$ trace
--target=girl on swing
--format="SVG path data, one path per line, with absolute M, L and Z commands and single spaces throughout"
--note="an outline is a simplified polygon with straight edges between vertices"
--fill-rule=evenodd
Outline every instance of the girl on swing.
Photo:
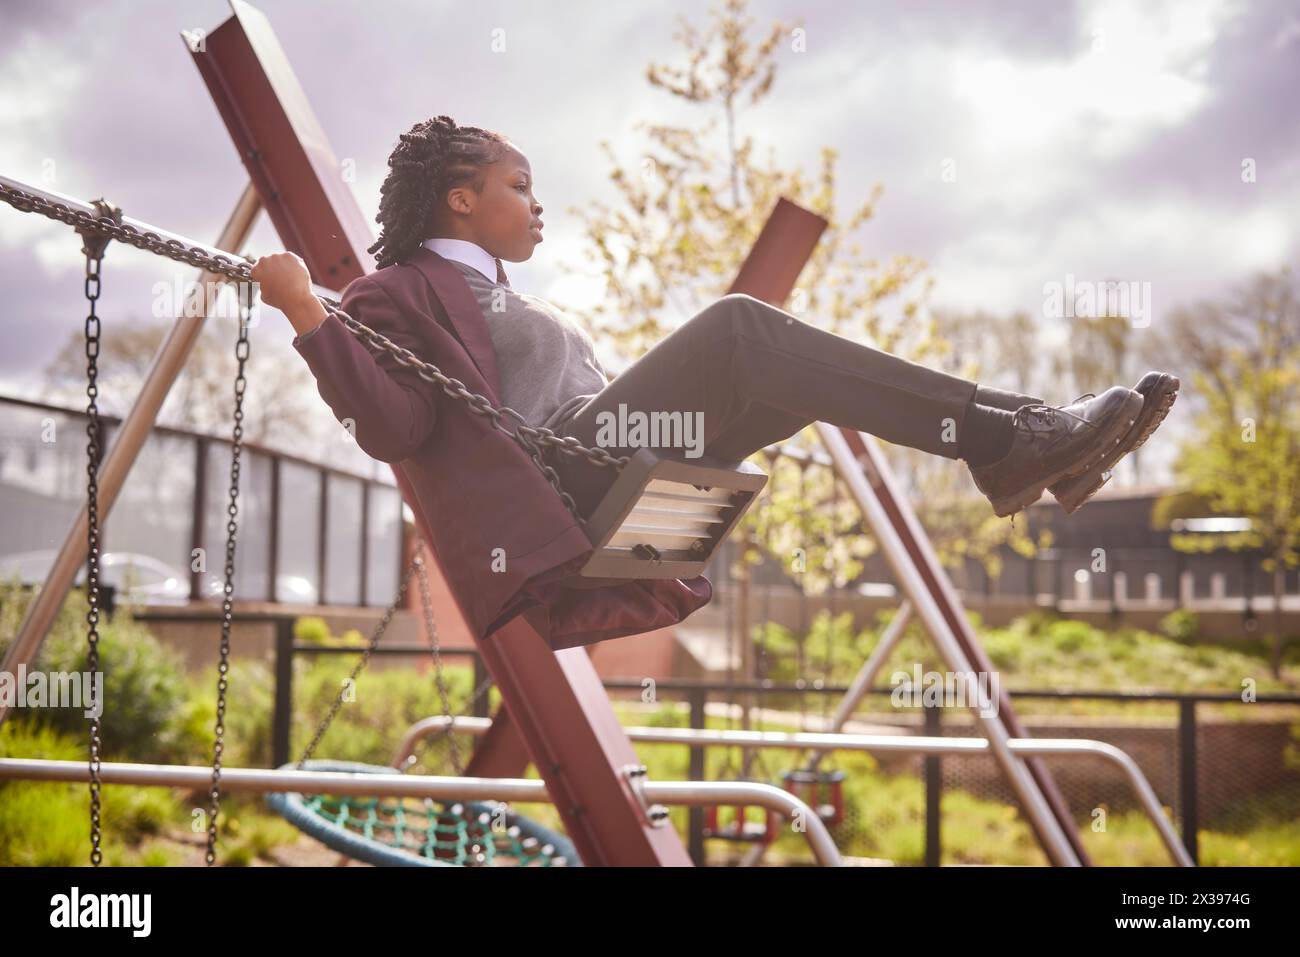
M 965 462 L 974 482 L 999 516 L 1015 514 L 1049 490 L 1068 514 L 1076 510 L 1104 484 L 1116 463 L 1157 429 L 1177 395 L 1179 380 L 1168 373 L 1150 372 L 1132 389 L 1118 385 L 1057 408 L 1041 398 L 995 389 L 866 346 L 817 328 L 778 308 L 743 294 L 726 295 L 687 321 L 610 382 L 589 337 L 577 323 L 543 299 L 511 289 L 501 261 L 526 262 L 543 239 L 543 222 L 528 158 L 497 131 L 457 125 L 444 115 L 413 126 L 392 152 L 382 191 L 379 240 L 370 248 L 381 271 L 407 260 L 422 247 L 449 261 L 463 277 L 482 311 L 495 355 L 502 403 L 536 425 L 596 448 L 600 422 L 632 412 L 702 414 L 704 455 L 736 462 L 819 421 L 866 432 L 888 441 Z M 266 303 L 284 311 L 296 331 L 295 348 L 309 340 L 327 318 L 302 260 L 290 252 L 259 258 L 251 273 Z M 616 474 L 572 455 L 553 454 L 550 459 L 583 515 L 591 513 Z M 430 409 L 442 390 L 418 379 Z M 605 446 L 613 456 L 631 455 L 635 448 Z

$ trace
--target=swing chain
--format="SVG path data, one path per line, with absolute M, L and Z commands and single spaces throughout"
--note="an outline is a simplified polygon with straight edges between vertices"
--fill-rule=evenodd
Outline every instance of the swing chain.
M 96 313 L 96 304 L 101 292 L 100 269 L 109 238 L 96 231 L 77 229 L 83 240 L 82 251 L 86 257 L 84 292 L 90 308 L 84 326 L 85 352 L 87 363 L 87 458 L 87 603 L 88 672 L 93 676 L 99 672 L 99 551 L 98 472 L 101 455 L 101 426 L 98 407 L 97 362 L 100 349 L 100 320 Z M 102 863 L 100 786 L 101 738 L 100 718 L 103 706 L 93 698 L 96 682 L 92 682 L 89 765 L 91 864 L 97 868 Z M 120 223 L 122 211 L 101 198 L 92 203 L 100 215 Z
M 435 623 L 432 615 L 428 581 L 423 559 L 423 539 L 419 543 L 420 552 L 414 560 L 425 618 L 426 631 L 430 639 L 430 648 L 435 666 L 435 678 L 441 701 L 444 716 L 448 718 L 447 738 L 452 762 L 457 776 L 464 776 L 464 768 L 462 764 L 456 739 L 451 727 L 454 723 L 444 673 Z
M 417 552 L 405 571 L 396 596 L 374 631 L 362 656 L 344 683 L 325 717 L 320 723 L 297 765 L 298 770 L 302 770 L 343 704 L 348 687 L 355 688 L 356 680 L 364 669 L 387 628 L 397 608 L 401 606 L 412 572 L 418 572 L 426 631 L 431 639 L 431 651 L 435 665 L 437 682 L 445 716 L 453 719 L 442 664 L 423 557 L 425 546 L 423 539 L 418 539 Z M 493 683 L 489 675 L 471 695 L 467 708 L 471 708 Z M 454 739 L 450 737 L 450 726 L 447 730 L 454 764 L 458 774 L 463 775 L 464 771 Z
M 384 614 L 375 629 L 361 657 L 341 686 L 325 718 L 321 721 L 298 763 L 297 769 L 302 770 L 345 700 L 348 689 L 355 688 L 356 679 L 365 667 L 383 635 L 397 608 L 402 604 L 411 575 L 419 559 L 418 555 L 406 569 L 395 597 L 385 610 Z
M 551 485 L 575 519 L 585 527 L 586 520 L 580 513 L 573 498 L 563 489 L 556 471 L 544 457 L 552 449 L 574 456 L 581 455 L 594 465 L 621 469 L 630 460 L 628 456 L 613 456 L 604 449 L 583 447 L 576 438 L 559 436 L 548 428 L 529 426 L 521 414 L 509 407 L 495 408 L 486 397 L 470 392 L 459 380 L 445 376 L 437 367 L 357 321 L 328 300 L 317 297 L 328 314 L 334 316 L 367 345 L 389 353 L 399 364 L 413 369 L 425 380 L 441 386 L 446 394 L 465 403 L 473 413 L 490 419 L 492 427 L 512 438 L 526 450 L 534 463 Z M 512 432 L 500 423 L 504 415 L 513 416 L 519 423 Z
M 512 438 L 523 447 L 578 523 L 585 527 L 586 522 L 573 499 L 561 486 L 558 474 L 543 456 L 553 451 L 572 456 L 581 456 L 596 466 L 621 469 L 630 461 L 630 456 L 614 456 L 603 449 L 583 447 L 574 437 L 561 437 L 548 428 L 529 426 L 521 414 L 509 407 L 495 408 L 485 396 L 470 392 L 460 380 L 446 376 L 436 367 L 349 316 L 333 300 L 317 297 L 329 316 L 334 316 L 367 345 L 387 352 L 401 365 L 413 369 L 425 380 L 441 387 L 446 394 L 465 403 L 473 413 L 490 419 L 492 427 Z M 140 231 L 130 224 L 95 217 L 85 212 L 0 182 L 0 200 L 22 211 L 39 213 L 93 234 L 98 234 L 153 253 L 225 276 L 241 284 L 251 284 L 251 264 L 246 258 L 239 262 L 222 254 L 213 255 L 176 239 L 165 239 L 151 231 Z M 500 423 L 504 415 L 513 416 L 519 423 L 512 432 Z
M 467 715 L 493 684 L 492 676 L 488 675 L 472 693 L 460 715 L 453 715 L 446 683 L 440 651 L 440 646 L 433 614 L 425 565 L 421 558 L 426 545 L 422 539 L 418 542 L 421 553 L 416 559 L 426 631 L 431 640 L 431 651 L 435 665 L 436 680 L 440 693 L 443 715 L 449 720 L 441 734 L 447 737 L 453 765 L 458 776 L 464 776 L 465 770 L 460 760 L 459 751 L 453 732 L 456 717 Z
M 238 502 L 243 429 L 243 399 L 246 386 L 245 368 L 250 346 L 248 335 L 250 307 L 241 288 L 239 292 L 239 330 L 235 351 L 237 370 L 234 389 L 235 401 L 229 493 L 226 552 L 224 571 L 223 602 L 218 671 L 218 686 L 209 815 L 205 861 L 208 866 L 214 865 L 220 798 L 220 775 L 224 744 L 224 722 L 229 669 L 230 637 L 234 584 Z

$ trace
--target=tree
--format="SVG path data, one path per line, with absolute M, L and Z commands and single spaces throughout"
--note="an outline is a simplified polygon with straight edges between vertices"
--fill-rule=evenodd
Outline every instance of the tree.
M 945 371 L 997 387 L 1031 395 L 1041 395 L 1037 373 L 1042 353 L 1038 327 L 1028 313 L 1022 310 L 1007 316 L 1000 316 L 981 310 L 966 312 L 944 309 L 934 309 L 934 333 L 938 346 L 932 365 Z
M 255 325 L 250 331 L 250 350 L 244 373 L 248 383 L 244 399 L 243 441 L 266 445 L 318 458 L 321 448 L 343 447 L 340 442 L 325 443 L 311 426 L 317 397 L 310 373 L 300 364 L 286 364 L 281 351 L 260 348 L 269 336 L 259 336 L 267 327 Z M 236 328 L 233 320 L 210 318 L 158 413 L 158 424 L 229 439 L 233 425 L 234 386 L 237 364 L 234 354 Z M 98 362 L 99 407 L 102 414 L 125 415 L 139 394 L 159 348 L 176 320 L 104 323 Z M 44 371 L 41 400 L 85 408 L 86 359 L 83 331 L 72 331 Z
M 1177 550 L 1196 551 L 1221 547 L 1258 549 L 1264 554 L 1263 567 L 1272 573 L 1274 614 L 1270 665 L 1275 676 L 1280 675 L 1283 641 L 1281 606 L 1286 570 L 1300 564 L 1300 311 L 1288 268 L 1273 274 L 1259 275 L 1235 290 L 1227 303 L 1203 304 L 1183 314 L 1178 327 L 1196 326 L 1185 345 L 1187 360 L 1199 359 L 1207 364 L 1191 367 L 1195 392 L 1201 406 L 1194 433 L 1182 446 L 1174 469 L 1179 480 L 1193 495 L 1202 497 L 1214 514 L 1248 518 L 1249 530 L 1223 535 L 1173 535 L 1170 542 Z M 1188 321 L 1191 316 L 1213 321 L 1212 331 Z M 1172 500 L 1163 503 L 1159 516 L 1172 517 Z
M 943 354 L 944 345 L 925 307 L 933 281 L 920 259 L 899 253 L 883 261 L 864 256 L 853 235 L 870 220 L 883 189 L 877 182 L 861 205 L 845 216 L 839 215 L 835 149 L 822 148 L 820 170 L 811 182 L 799 171 L 780 168 L 770 148 L 764 161 L 752 137 L 743 133 L 743 108 L 757 104 L 774 90 L 779 54 L 800 55 L 804 37 L 798 25 L 775 22 L 751 41 L 745 0 L 725 0 L 703 32 L 681 17 L 675 37 L 683 46 L 684 66 L 649 65 L 645 76 L 651 85 L 713 114 L 697 126 L 636 123 L 649 140 L 639 159 L 625 166 L 602 139 L 619 203 L 568 210 L 581 219 L 601 269 L 607 293 L 595 308 L 570 310 L 621 357 L 633 360 L 673 330 L 674 326 L 723 294 L 780 195 L 824 216 L 830 224 L 805 269 L 786 309 L 818 327 L 918 361 Z M 875 545 L 852 531 L 861 524 L 849 495 L 841 495 L 838 509 L 831 508 L 833 481 L 820 467 L 810 467 L 801 491 L 797 481 L 770 481 L 768 511 L 752 510 L 736 540 L 764 542 L 778 521 L 783 532 L 774 536 L 773 552 L 796 580 L 813 593 L 854 580 Z M 955 532 L 968 549 L 993 552 L 1000 537 L 981 498 L 985 510 L 974 518 L 979 533 Z M 970 484 L 945 461 L 948 483 L 961 479 L 969 505 Z M 796 446 L 815 448 L 816 438 L 805 432 L 791 441 Z M 945 532 L 957 513 L 942 515 Z M 940 548 L 941 557 L 954 559 L 953 549 Z M 748 563 L 757 560 L 756 550 L 744 551 Z M 919 453 L 906 459 L 909 465 L 926 458 Z

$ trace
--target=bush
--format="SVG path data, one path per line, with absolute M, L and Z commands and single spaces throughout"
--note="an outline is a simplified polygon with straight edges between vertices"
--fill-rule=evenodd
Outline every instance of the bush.
M 294 637 L 297 642 L 324 645 L 330 643 L 331 635 L 329 627 L 323 618 L 316 616 L 304 616 L 295 620 L 294 627 Z
M 0 866 L 69 866 L 86 864 L 89 853 L 89 790 L 86 784 L 13 781 L 0 783 Z M 170 789 L 104 785 L 101 789 L 101 846 L 106 864 L 125 863 L 127 847 L 163 830 L 181 811 Z M 85 742 L 41 724 L 25 721 L 7 721 L 0 728 L 0 757 L 85 760 Z
M 1086 622 L 1065 619 L 1054 622 L 1047 629 L 1046 636 L 1055 649 L 1066 654 L 1077 652 L 1096 640 L 1099 632 Z
M 1162 617 L 1159 626 L 1160 632 L 1169 638 L 1177 641 L 1188 642 L 1195 640 L 1199 635 L 1199 620 L 1196 613 L 1185 609 L 1178 609 Z
M 133 761 L 167 763 L 193 754 L 203 743 L 194 741 L 187 731 L 187 720 L 192 707 L 179 654 L 158 642 L 146 628 L 121 611 L 111 619 L 101 616 L 98 628 L 99 667 L 103 675 L 103 709 L 100 732 L 104 757 L 127 756 Z M 72 589 L 29 671 L 37 669 L 52 672 L 85 672 L 89 670 L 86 628 L 87 599 L 84 589 Z M 77 739 L 86 739 L 90 724 L 81 707 L 13 711 L 12 720 L 43 724 Z M 32 595 L 7 584 L 3 596 L 3 610 L 0 614 L 0 636 L 14 636 Z M 11 638 L 0 638 L 0 655 Z

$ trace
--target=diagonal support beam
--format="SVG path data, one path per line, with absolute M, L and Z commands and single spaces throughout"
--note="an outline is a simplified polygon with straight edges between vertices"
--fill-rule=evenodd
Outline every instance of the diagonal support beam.
M 970 626 L 959 599 L 911 506 L 898 489 L 890 468 L 874 436 L 818 423 L 818 432 L 862 510 L 900 584 L 947 664 L 955 673 L 993 672 L 993 666 Z M 1026 759 L 1011 752 L 1010 739 L 1028 737 L 1015 712 L 1008 691 L 1002 686 L 992 717 L 975 712 L 992 751 L 1018 797 L 1042 847 L 1056 866 L 1075 866 L 1090 863 L 1067 806 L 1041 757 Z

